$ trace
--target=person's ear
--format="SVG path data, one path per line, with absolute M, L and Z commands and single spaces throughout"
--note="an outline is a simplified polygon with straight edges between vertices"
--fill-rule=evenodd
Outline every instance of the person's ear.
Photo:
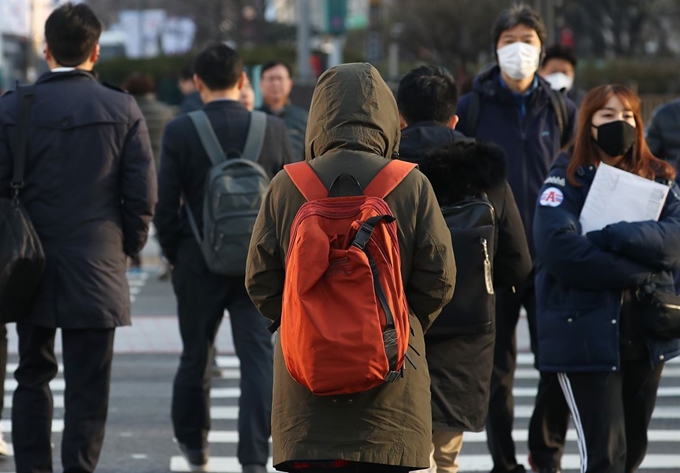
M 44 54 L 45 60 L 48 62 L 52 60 L 53 58 L 48 44 L 45 45 Z
M 402 129 L 402 130 L 408 126 L 402 114 L 400 112 L 399 115 L 400 129 Z
M 245 71 L 242 71 L 241 75 L 237 83 L 237 88 L 240 92 L 244 87 L 245 85 L 247 80 L 247 76 Z
M 205 84 L 203 82 L 196 73 L 193 76 L 193 81 L 197 92 L 202 93 L 205 88 Z
M 459 121 L 459 117 L 456 115 L 455 115 L 448 121 L 447 125 L 450 129 L 454 130 L 456 126 Z
M 101 49 L 99 44 L 96 44 L 89 59 L 93 64 L 96 63 L 99 57 Z

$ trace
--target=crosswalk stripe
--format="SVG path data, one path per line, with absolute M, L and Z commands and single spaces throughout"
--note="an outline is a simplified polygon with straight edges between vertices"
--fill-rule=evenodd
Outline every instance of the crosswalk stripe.
M 6 370 L 7 374 L 11 374 L 15 372 L 18 367 L 18 363 L 7 363 L 6 368 Z M 63 373 L 64 367 L 62 363 L 58 363 L 58 369 L 60 373 Z
M 50 382 L 49 386 L 52 391 L 65 391 L 65 380 L 60 378 L 61 379 L 54 379 Z M 13 379 L 6 379 L 4 385 L 5 392 L 8 392 L 16 390 L 18 385 L 17 381 Z
M 211 388 L 211 398 L 218 399 L 234 399 L 240 397 L 240 388 Z M 520 398 L 532 398 L 536 396 L 537 388 L 533 387 L 524 388 L 521 387 L 512 389 L 514 396 Z M 659 387 L 657 393 L 657 397 L 663 398 L 666 397 L 673 397 L 680 396 L 680 387 Z
M 490 455 L 467 455 L 462 452 L 459 456 L 459 463 L 460 471 L 488 471 L 492 469 L 494 465 Z M 677 471 L 678 465 L 678 455 L 674 454 L 647 454 L 639 470 L 650 469 L 672 469 Z M 241 472 L 241 466 L 236 457 L 211 457 L 206 471 L 211 472 L 230 473 Z M 574 454 L 565 454 L 562 459 L 562 469 L 578 469 L 580 465 L 580 459 L 578 455 Z M 179 456 L 172 456 L 170 463 L 170 471 L 177 472 L 186 472 L 190 471 L 183 457 Z M 269 471 L 274 471 L 270 461 L 267 467 Z
M 648 440 L 651 442 L 680 442 L 680 430 L 648 430 Z M 221 431 L 217 430 L 209 432 L 208 439 L 208 443 L 238 443 L 239 436 L 237 431 Z M 464 445 L 470 443 L 486 443 L 487 439 L 486 432 L 470 433 L 466 432 L 464 435 Z M 528 430 L 524 429 L 517 429 L 513 431 L 513 439 L 517 442 L 524 442 L 528 441 Z M 567 441 L 576 441 L 576 431 L 570 428 L 567 433 Z
M 63 432 L 64 428 L 64 419 L 52 419 L 52 433 L 58 433 Z M 2 420 L 0 423 L 0 431 L 7 433 L 11 431 L 11 420 Z

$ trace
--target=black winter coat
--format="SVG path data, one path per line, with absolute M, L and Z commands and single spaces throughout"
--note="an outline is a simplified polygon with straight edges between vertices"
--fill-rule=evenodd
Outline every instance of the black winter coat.
M 407 151 L 403 157 L 420 163 L 421 170 L 430 179 L 441 206 L 461 201 L 466 196 L 485 192 L 496 213 L 497 244 L 493 256 L 494 286 L 497 292 L 522 282 L 530 273 L 532 265 L 524 229 L 511 189 L 505 178 L 505 157 L 503 151 L 495 145 L 478 143 L 433 121 L 412 125 L 403 130 L 400 152 Z M 495 340 L 495 329 L 491 333 L 478 335 L 460 335 L 445 339 L 435 338 L 426 338 L 426 353 L 431 379 L 433 430 L 468 431 L 481 431 L 484 427 L 487 413 Z M 436 163 L 427 158 L 427 150 L 453 143 L 460 143 L 450 148 L 450 159 L 445 163 Z M 420 154 L 410 150 L 422 149 Z
M 31 106 L 25 180 L 21 198 L 34 224 L 47 256 L 46 270 L 37 296 L 27 321 L 40 326 L 72 329 L 107 328 L 130 324 L 129 288 L 126 278 L 126 256 L 136 255 L 145 244 L 156 198 L 156 183 L 152 151 L 145 122 L 133 97 L 98 83 L 93 74 L 79 69 L 70 72 L 46 73 L 37 80 L 36 96 Z M 12 167 L 12 157 L 17 137 L 18 106 L 17 93 L 9 93 L 0 100 L 0 195 L 9 196 Z

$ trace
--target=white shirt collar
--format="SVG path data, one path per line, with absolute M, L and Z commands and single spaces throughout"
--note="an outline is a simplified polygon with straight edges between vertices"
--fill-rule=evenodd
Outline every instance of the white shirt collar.
M 68 72 L 73 71 L 77 68 L 73 67 L 57 67 L 59 68 L 52 69 L 51 72 L 53 73 L 64 72 Z

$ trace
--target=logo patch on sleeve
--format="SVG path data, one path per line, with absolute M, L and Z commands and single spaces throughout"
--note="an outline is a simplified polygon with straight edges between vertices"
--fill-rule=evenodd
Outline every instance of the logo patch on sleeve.
M 556 207 L 560 205 L 563 201 L 563 192 L 559 189 L 554 187 L 550 187 L 545 189 L 541 195 L 539 201 L 540 205 L 545 206 Z

